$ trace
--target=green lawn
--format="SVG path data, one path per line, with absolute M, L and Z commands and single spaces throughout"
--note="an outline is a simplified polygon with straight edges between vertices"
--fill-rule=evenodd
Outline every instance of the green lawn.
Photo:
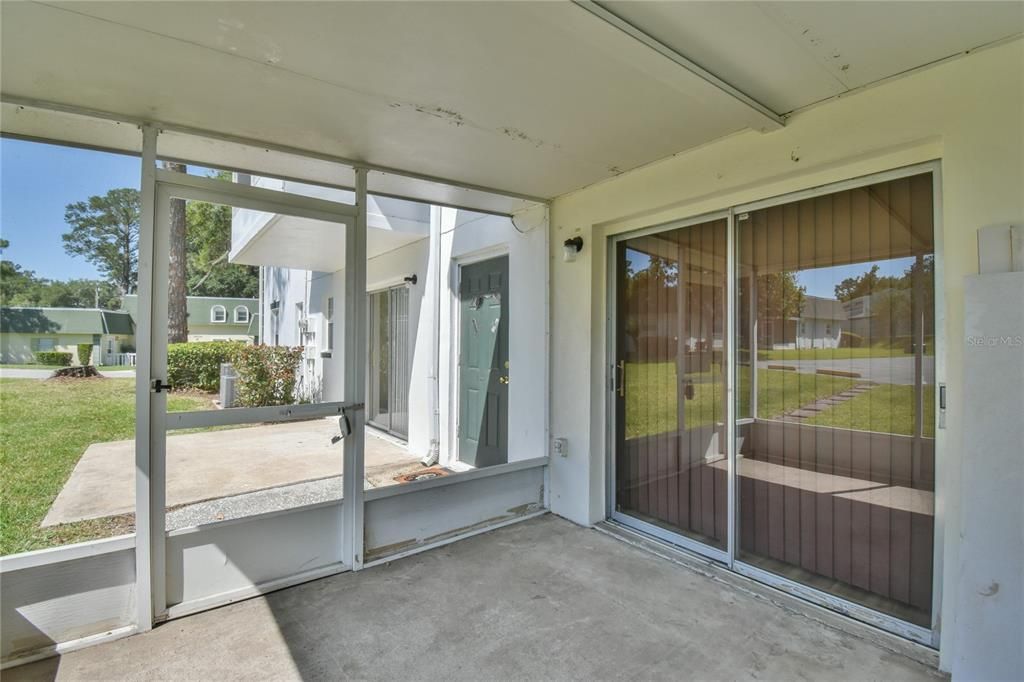
M 759 350 L 758 355 L 760 360 L 776 361 L 781 360 L 840 360 L 874 358 L 903 357 L 909 356 L 902 347 L 875 346 L 873 347 L 827 349 L 822 348 L 812 349 L 793 349 Z M 925 354 L 930 356 L 934 354 L 933 344 L 927 344 Z
M 914 408 L 915 402 L 914 387 L 910 385 L 897 385 L 881 384 L 845 403 L 836 406 L 804 422 L 817 425 L 897 434 L 914 435 Z M 924 386 L 924 411 L 923 436 L 934 437 L 934 386 Z
M 674 362 L 657 363 L 627 364 L 626 369 L 626 438 L 674 431 L 677 427 L 676 371 Z M 854 385 L 854 381 L 845 378 L 771 370 L 758 370 L 759 386 L 758 390 L 759 418 L 772 418 L 822 397 L 830 396 Z M 685 418 L 688 429 L 724 421 L 724 384 L 718 372 L 707 373 L 687 375 L 694 383 L 694 398 L 687 401 Z M 749 386 L 749 368 L 743 367 L 740 371 L 739 386 Z M 743 417 L 749 413 L 749 399 L 741 399 L 738 416 Z
M 677 411 L 675 362 L 660 363 L 628 364 L 626 368 L 626 438 L 632 438 L 677 430 Z M 914 423 L 914 386 L 882 384 L 805 422 L 818 425 L 888 433 L 912 435 Z M 758 370 L 758 418 L 771 419 L 819 399 L 839 393 L 857 384 L 857 380 L 845 378 L 778 370 Z M 716 367 L 715 371 L 686 376 L 694 382 L 694 398 L 686 403 L 686 426 L 692 428 L 725 421 L 724 384 Z M 738 418 L 749 417 L 749 367 L 740 367 Z M 926 386 L 924 436 L 934 437 L 934 388 Z
M 65 366 L 57 365 L 47 365 L 32 363 L 25 363 L 19 364 L 16 363 L 12 364 L 0 364 L 0 369 L 35 369 L 52 370 L 61 369 Z M 101 365 L 96 368 L 103 371 L 132 371 L 136 368 L 130 366 L 118 365 L 109 366 Z
M 59 545 L 132 531 L 132 516 L 81 522 L 42 529 L 39 525 L 82 454 L 89 444 L 133 438 L 135 424 L 134 379 L 45 380 L 0 379 L 0 555 Z M 172 394 L 168 400 L 169 411 L 199 410 L 212 407 L 210 399 L 201 395 Z

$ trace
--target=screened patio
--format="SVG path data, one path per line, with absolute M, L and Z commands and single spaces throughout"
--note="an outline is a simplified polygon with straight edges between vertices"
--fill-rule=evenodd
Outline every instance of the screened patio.
M 1004 342 L 972 355 L 963 338 L 1015 338 L 1017 278 L 991 290 L 962 284 L 978 273 L 976 227 L 1020 222 L 1023 15 L 1017 4 L 705 3 L 545 3 L 4 3 L 0 127 L 6 138 L 101 151 L 137 160 L 140 196 L 134 430 L 115 478 L 94 467 L 89 480 L 130 482 L 132 532 L 0 557 L 4 678 L 427 678 L 780 677 L 895 678 L 1014 676 L 1024 663 L 1012 637 L 1022 621 L 1014 513 L 1018 505 L 1016 346 Z M 259 269 L 259 339 L 288 357 L 298 389 L 260 406 L 189 407 L 169 384 L 168 343 L 175 212 L 199 204 L 229 207 L 233 218 L 229 261 Z M 332 494 L 184 519 L 175 487 L 183 479 L 202 485 L 275 473 L 288 485 L 330 478 Z M 409 457 L 372 487 L 374 460 L 368 440 L 379 436 Z M 84 484 L 75 503 L 78 509 L 101 498 Z M 171 451 L 185 442 L 207 444 L 178 458 Z M 1005 229 L 1012 270 L 1019 236 Z M 218 502 L 200 490 L 189 503 Z M 885 287 L 869 279 L 880 262 Z

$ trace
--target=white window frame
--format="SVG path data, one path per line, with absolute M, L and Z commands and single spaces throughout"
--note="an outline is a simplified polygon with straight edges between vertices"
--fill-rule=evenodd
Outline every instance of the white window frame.
M 227 322 L 227 315 L 225 306 L 217 304 L 211 307 L 210 316 L 210 322 L 214 324 L 223 324 Z M 218 310 L 223 318 L 221 319 L 217 319 Z
M 233 313 L 233 319 L 235 324 L 239 324 L 248 323 L 250 319 L 250 315 L 249 311 L 247 307 L 243 305 L 239 305 L 234 308 Z M 244 311 L 244 319 L 241 319 L 239 313 L 240 311 Z

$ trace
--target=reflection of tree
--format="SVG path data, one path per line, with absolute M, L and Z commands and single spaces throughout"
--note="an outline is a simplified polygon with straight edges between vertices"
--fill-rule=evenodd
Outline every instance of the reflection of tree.
M 929 255 L 916 257 L 915 261 L 898 276 L 879 276 L 879 264 L 874 264 L 860 276 L 845 279 L 835 287 L 837 300 L 848 302 L 870 296 L 871 336 L 880 339 L 909 334 L 918 320 L 923 323 L 925 336 L 933 333 L 934 318 L 934 257 Z M 916 306 L 920 306 L 919 318 L 912 323 Z
M 800 317 L 805 301 L 806 287 L 797 284 L 796 273 L 788 271 L 762 275 L 759 279 L 759 288 L 764 294 L 766 304 L 761 313 L 766 317 L 771 318 L 787 319 Z
M 627 257 L 625 278 L 626 282 L 626 310 L 646 311 L 647 302 L 660 295 L 664 296 L 667 289 L 678 287 L 679 275 L 678 261 L 672 259 L 651 255 L 645 268 L 637 270 L 634 261 Z M 639 313 L 625 316 L 625 332 L 627 336 L 637 340 L 640 334 L 640 319 L 643 313 Z

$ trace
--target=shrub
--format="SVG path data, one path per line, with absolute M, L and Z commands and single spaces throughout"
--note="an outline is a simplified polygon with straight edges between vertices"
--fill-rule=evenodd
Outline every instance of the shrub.
M 219 389 L 220 363 L 233 362 L 236 354 L 244 346 L 241 342 L 213 341 L 169 344 L 168 349 L 168 383 L 177 389 L 195 389 L 208 392 L 215 392 Z
M 238 374 L 237 402 L 240 407 L 256 407 L 291 404 L 295 402 L 295 388 L 297 381 L 297 374 L 303 351 L 302 347 L 254 346 L 239 346 L 233 361 Z
M 77 356 L 80 365 L 85 366 L 90 365 L 93 347 L 91 344 L 85 343 L 77 344 Z
M 34 354 L 37 363 L 45 365 L 70 366 L 72 361 L 72 354 L 69 352 L 45 351 L 41 351 Z

